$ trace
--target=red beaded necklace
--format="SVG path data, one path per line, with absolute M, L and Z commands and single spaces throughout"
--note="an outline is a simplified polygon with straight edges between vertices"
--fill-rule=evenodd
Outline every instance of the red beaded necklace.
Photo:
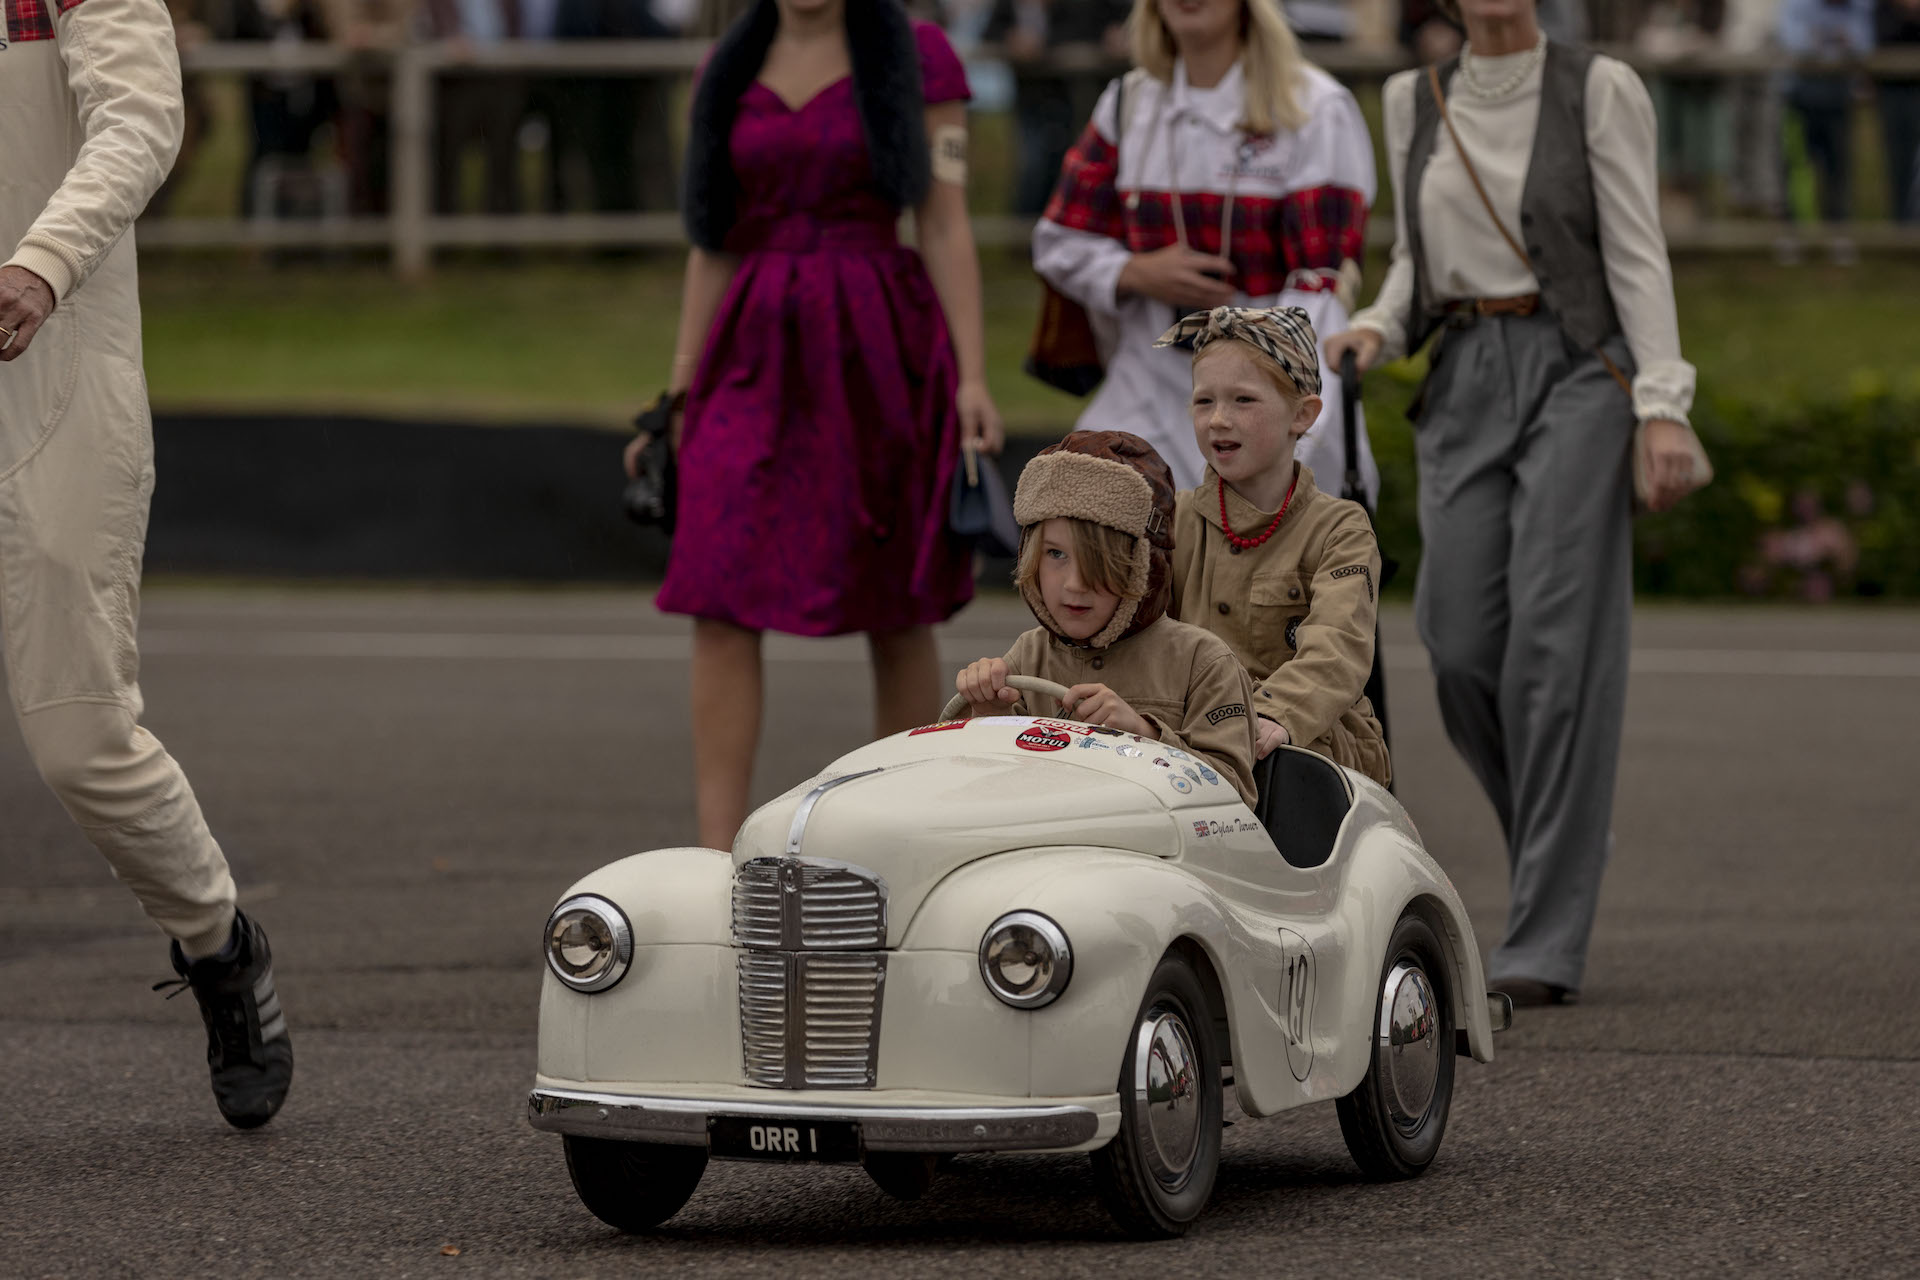
M 1281 507 L 1263 533 L 1253 538 L 1242 537 L 1233 531 L 1227 517 L 1226 488 L 1224 480 L 1219 480 L 1220 515 L 1222 528 L 1229 542 L 1243 550 L 1257 548 L 1266 542 L 1277 530 L 1288 511 L 1298 480 L 1297 466 Z

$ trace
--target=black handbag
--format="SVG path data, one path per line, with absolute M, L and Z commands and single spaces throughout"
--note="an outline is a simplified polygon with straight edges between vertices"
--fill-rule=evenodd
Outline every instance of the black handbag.
M 955 538 L 970 545 L 976 552 L 989 557 L 1011 558 L 1019 554 L 1020 530 L 1002 477 L 991 459 L 982 460 L 974 448 L 963 448 L 962 465 L 956 469 L 949 502 L 948 529 Z
M 650 438 L 638 454 L 635 478 L 627 485 L 622 498 L 623 508 L 629 519 L 644 527 L 653 527 L 671 535 L 675 523 L 677 500 L 677 468 L 672 439 L 673 416 L 676 410 L 676 398 L 664 392 L 655 402 L 636 417 L 633 424 L 637 433 L 648 434 Z

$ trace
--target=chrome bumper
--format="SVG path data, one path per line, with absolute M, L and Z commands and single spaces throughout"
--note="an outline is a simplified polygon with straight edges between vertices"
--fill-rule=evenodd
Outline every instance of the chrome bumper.
M 859 1125 L 862 1146 L 869 1150 L 942 1153 L 1065 1149 L 1094 1141 L 1100 1126 L 1098 1113 L 1083 1106 L 1037 1104 L 1032 1106 L 964 1108 L 849 1107 L 815 1103 L 764 1103 L 588 1093 L 565 1090 L 535 1089 L 528 1100 L 528 1122 L 538 1130 L 583 1136 L 678 1145 L 706 1145 L 711 1116 L 764 1117 L 771 1119 L 854 1122 Z

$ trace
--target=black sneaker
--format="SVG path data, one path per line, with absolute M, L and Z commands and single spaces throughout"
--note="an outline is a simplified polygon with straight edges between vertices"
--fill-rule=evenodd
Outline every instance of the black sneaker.
M 286 1021 L 274 986 L 268 939 L 258 924 L 236 910 L 233 935 L 222 953 L 188 963 L 177 941 L 170 945 L 171 964 L 180 978 L 156 984 L 156 988 L 192 989 L 208 1033 L 208 1060 L 216 1103 L 227 1122 L 243 1130 L 265 1124 L 279 1109 L 288 1090 L 293 1068 L 293 1056 Z

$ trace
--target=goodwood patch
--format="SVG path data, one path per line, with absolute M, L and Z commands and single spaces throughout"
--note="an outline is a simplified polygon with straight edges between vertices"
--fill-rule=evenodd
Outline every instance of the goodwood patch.
M 1061 750 L 1071 745 L 1072 739 L 1068 733 L 1037 725 L 1018 735 L 1015 740 L 1017 746 L 1026 750 L 1040 752 L 1051 752 Z
M 1206 719 L 1209 724 L 1215 726 L 1229 719 L 1237 717 L 1244 717 L 1248 714 L 1245 704 L 1236 702 L 1218 707 L 1206 713 Z
M 1329 577 L 1333 580 L 1338 580 L 1354 576 L 1365 576 L 1369 601 L 1374 599 L 1374 589 L 1370 566 L 1361 565 L 1345 566 L 1333 571 Z

